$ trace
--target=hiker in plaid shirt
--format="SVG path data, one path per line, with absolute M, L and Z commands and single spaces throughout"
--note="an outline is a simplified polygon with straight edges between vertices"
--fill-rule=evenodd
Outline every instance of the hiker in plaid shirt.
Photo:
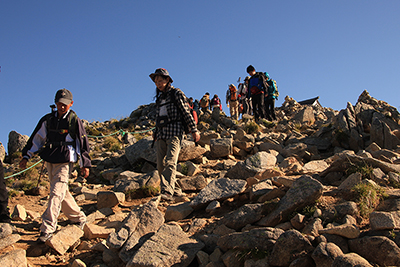
M 185 130 L 191 133 L 195 142 L 200 139 L 200 135 L 197 129 L 195 121 L 190 112 L 184 93 L 171 85 L 173 81 L 166 69 L 159 68 L 153 73 L 149 75 L 156 86 L 156 101 L 157 107 L 156 130 L 154 135 L 157 154 L 157 167 L 161 182 L 161 197 L 165 200 L 173 200 L 173 195 L 181 195 L 180 189 L 175 187 L 176 179 L 176 167 L 183 137 Z

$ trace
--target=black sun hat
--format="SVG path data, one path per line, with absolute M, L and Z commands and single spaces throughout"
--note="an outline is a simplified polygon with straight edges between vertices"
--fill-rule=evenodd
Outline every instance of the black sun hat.
M 68 90 L 64 88 L 59 90 L 58 90 L 55 97 L 55 103 L 60 102 L 66 105 L 68 105 L 72 102 L 73 98 L 72 93 Z
M 173 81 L 171 77 L 170 77 L 169 73 L 166 69 L 162 68 L 157 68 L 159 69 L 156 69 L 154 73 L 150 74 L 149 76 L 152 80 L 154 82 L 155 77 L 159 75 L 161 76 L 168 77 L 169 77 L 171 84 Z

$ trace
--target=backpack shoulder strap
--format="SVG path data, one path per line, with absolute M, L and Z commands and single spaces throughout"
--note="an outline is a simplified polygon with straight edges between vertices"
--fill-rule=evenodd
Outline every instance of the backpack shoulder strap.
M 172 102 L 176 105 L 177 105 L 177 95 L 178 91 L 182 91 L 178 88 L 172 87 L 170 90 L 170 97 Z
M 69 132 L 72 138 L 74 139 L 76 138 L 77 126 L 77 114 L 72 110 L 70 110 L 69 121 Z
M 45 115 L 46 125 L 46 130 L 47 134 L 49 133 L 51 129 L 50 128 L 50 124 L 51 124 L 50 122 L 51 118 L 53 115 L 53 113 L 49 113 Z

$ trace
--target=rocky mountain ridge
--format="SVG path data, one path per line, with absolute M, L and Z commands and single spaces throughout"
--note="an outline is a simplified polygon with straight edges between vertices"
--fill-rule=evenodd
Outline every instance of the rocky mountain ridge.
M 397 110 L 383 101 L 377 100 L 364 91 L 354 106 L 350 104 L 340 112 L 317 105 L 301 105 L 287 95 L 282 106 L 277 109 L 278 122 L 259 121 L 257 125 L 248 117 L 235 122 L 218 111 L 201 114 L 198 128 L 201 132 L 201 139 L 196 145 L 189 137 L 184 140 L 178 166 L 179 185 L 187 196 L 175 197 L 174 202 L 163 202 L 158 196 L 151 197 L 153 188 L 157 188 L 159 179 L 155 166 L 155 152 L 152 146 L 151 129 L 154 124 L 155 113 L 154 104 L 144 105 L 132 112 L 129 118 L 119 121 L 85 123 L 89 133 L 95 135 L 107 131 L 122 131 L 117 137 L 125 148 L 108 152 L 103 138 L 91 138 L 93 168 L 91 176 L 86 180 L 76 176 L 70 186 L 79 204 L 90 202 L 83 206 L 89 222 L 83 231 L 73 225 L 62 227 L 46 246 L 35 249 L 30 247 L 25 254 L 17 249 L 2 255 L 0 261 L 25 258 L 26 266 L 47 253 L 66 258 L 71 266 L 324 266 L 400 266 L 400 189 L 400 116 Z M 40 223 L 39 215 L 24 215 L 24 208 L 17 205 L 13 207 L 13 220 Z M 10 156 L 22 148 L 26 137 L 11 132 L 8 147 Z M 7 234 L 2 240 L 8 245 L 18 241 L 18 226 L 16 231 L 4 230 Z M 5 170 L 11 174 L 17 171 L 15 164 L 9 159 Z M 139 193 L 144 194 L 140 205 L 129 206 L 125 204 L 138 198 Z M 92 257 L 82 256 L 82 251 L 91 251 Z M 45 202 L 46 188 L 42 188 L 42 192 Z

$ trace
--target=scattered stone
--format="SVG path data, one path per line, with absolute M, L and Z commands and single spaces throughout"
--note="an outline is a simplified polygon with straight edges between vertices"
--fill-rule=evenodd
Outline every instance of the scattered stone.
M 367 236 L 362 238 L 352 239 L 348 241 L 350 250 L 356 253 L 362 257 L 369 261 L 377 264 L 380 266 L 400 266 L 400 249 L 395 242 L 386 237 L 382 236 Z
M 191 207 L 196 210 L 206 206 L 209 203 L 215 200 L 225 199 L 236 195 L 245 191 L 246 181 L 242 180 L 233 180 L 225 178 L 219 178 L 221 179 L 214 180 L 210 183 L 203 189 L 199 193 L 190 203 Z
M 356 225 L 344 224 L 345 225 L 334 226 L 330 228 L 326 228 L 318 230 L 319 234 L 330 234 L 337 235 L 351 239 L 357 238 L 360 234 L 360 230 Z
M 190 202 L 186 202 L 182 203 L 174 204 L 169 205 L 165 214 L 165 219 L 167 222 L 170 221 L 176 221 L 181 220 L 185 218 L 193 212 L 193 208 L 190 207 Z
M 22 249 L 16 249 L 1 255 L 0 256 L 0 265 L 6 267 L 4 266 L 11 267 L 25 267 L 29 266 L 27 264 L 26 251 Z
M 107 208 L 111 208 L 121 203 L 125 202 L 125 194 L 121 192 L 105 191 L 101 191 L 97 193 L 97 207 L 98 209 Z
M 112 228 L 108 228 L 101 226 L 100 226 L 93 224 L 89 224 L 89 223 L 85 225 L 84 230 L 84 237 L 88 239 L 102 238 L 104 239 L 108 238 L 108 237 L 111 233 L 115 231 L 116 230 Z
M 22 237 L 18 234 L 12 234 L 0 239 L 0 249 L 2 249 L 9 246 L 14 244 L 20 240 L 21 238 Z
M 84 231 L 81 230 L 78 226 L 74 225 L 68 225 L 60 230 L 60 231 L 55 233 L 52 238 L 48 239 L 46 242 L 46 244 L 55 250 L 61 255 L 65 254 L 66 251 L 78 240 L 84 235 Z
M 313 252 L 312 257 L 316 265 L 319 266 L 324 267 L 322 266 L 331 267 L 335 259 L 339 256 L 343 255 L 343 253 L 339 247 L 333 243 L 329 243 L 321 242 Z
M 27 218 L 27 213 L 24 206 L 23 206 L 19 204 L 15 205 L 14 209 L 11 215 L 12 220 L 17 221 L 25 221 Z
M 276 241 L 270 256 L 268 257 L 268 261 L 270 265 L 277 266 L 289 266 L 290 263 L 302 255 L 306 254 L 311 253 L 314 249 L 309 240 L 302 235 L 301 233 L 296 230 L 288 230 L 280 235 Z

